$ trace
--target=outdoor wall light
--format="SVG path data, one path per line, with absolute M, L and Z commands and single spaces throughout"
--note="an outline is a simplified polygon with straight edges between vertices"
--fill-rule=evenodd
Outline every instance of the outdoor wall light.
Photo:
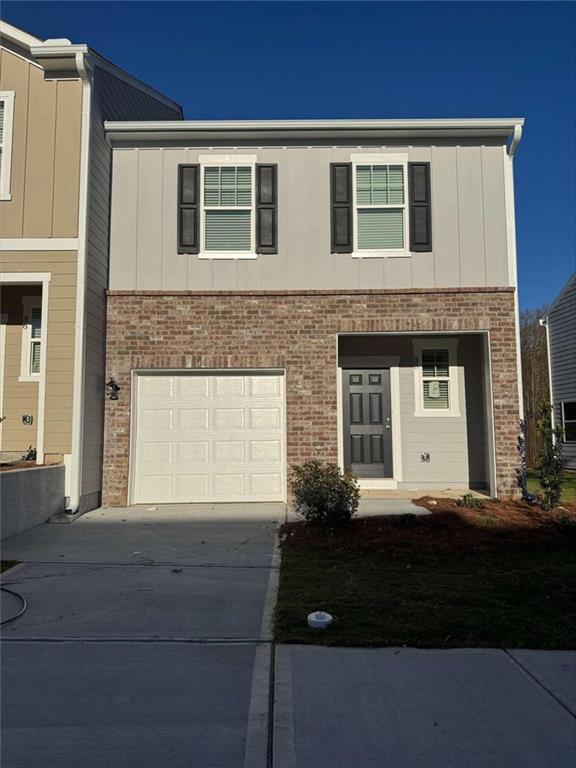
M 106 390 L 106 394 L 110 400 L 118 400 L 118 392 L 120 389 L 113 377 L 105 384 Z

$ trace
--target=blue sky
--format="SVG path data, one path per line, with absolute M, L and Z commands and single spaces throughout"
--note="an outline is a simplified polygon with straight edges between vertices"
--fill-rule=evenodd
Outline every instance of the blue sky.
M 83 42 L 181 103 L 187 119 L 272 118 L 526 117 L 527 125 L 515 161 L 520 300 L 522 307 L 537 307 L 552 300 L 575 267 L 575 237 L 576 5 L 571 3 L 437 2 L 290 2 L 17 2 L 2 0 L 2 18 L 42 37 L 68 37 L 74 42 Z

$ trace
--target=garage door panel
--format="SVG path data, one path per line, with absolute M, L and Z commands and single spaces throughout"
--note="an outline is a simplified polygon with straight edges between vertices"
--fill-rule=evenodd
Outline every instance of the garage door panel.
M 191 463 L 200 464 L 207 464 L 209 461 L 209 443 L 206 441 L 182 441 L 177 443 L 177 462 L 180 464 L 187 464 Z
M 214 430 L 225 431 L 232 429 L 244 429 L 245 423 L 245 416 L 243 408 L 216 408 L 214 411 Z
M 283 499 L 285 486 L 284 377 L 279 375 L 178 375 L 140 376 L 137 389 L 138 401 L 136 408 L 135 459 L 133 470 L 134 503 L 205 501 L 277 501 Z
M 177 410 L 177 420 L 176 418 L 177 428 L 179 431 L 194 430 L 207 430 L 209 427 L 209 412 L 207 408 L 190 409 L 182 408 Z

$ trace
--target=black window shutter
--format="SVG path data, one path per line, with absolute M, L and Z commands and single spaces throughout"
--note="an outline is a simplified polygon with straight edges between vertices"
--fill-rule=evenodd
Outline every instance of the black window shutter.
M 199 254 L 199 223 L 200 169 L 198 164 L 193 165 L 178 165 L 178 253 Z
M 410 251 L 415 252 L 427 252 L 432 251 L 431 199 L 430 168 L 430 162 L 415 162 L 408 165 L 409 170 L 410 234 Z
M 351 253 L 353 249 L 352 185 L 352 163 L 331 163 L 331 253 Z
M 277 164 L 257 164 L 256 169 L 256 252 L 263 254 L 277 254 Z

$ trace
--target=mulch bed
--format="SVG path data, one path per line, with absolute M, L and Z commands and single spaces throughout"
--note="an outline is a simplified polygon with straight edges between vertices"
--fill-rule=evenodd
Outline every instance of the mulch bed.
M 18 461 L 20 462 L 12 463 L 0 464 L 0 471 L 6 471 L 18 469 L 27 469 L 40 467 L 46 465 L 42 464 L 37 464 L 36 461 Z
M 490 547 L 500 547 L 516 543 L 523 545 L 565 539 L 572 528 L 576 538 L 576 504 L 565 504 L 554 513 L 544 512 L 540 507 L 520 501 L 483 500 L 483 510 L 461 507 L 452 499 L 423 496 L 413 502 L 432 511 L 430 516 L 391 516 L 355 518 L 344 529 L 331 532 L 299 522 L 287 523 L 281 528 L 281 537 L 285 546 L 294 547 L 318 546 L 327 551 L 337 551 L 341 549 L 374 550 L 385 548 L 389 556 L 397 549 L 404 553 L 411 549 L 418 553 L 429 552 L 447 553 Z

